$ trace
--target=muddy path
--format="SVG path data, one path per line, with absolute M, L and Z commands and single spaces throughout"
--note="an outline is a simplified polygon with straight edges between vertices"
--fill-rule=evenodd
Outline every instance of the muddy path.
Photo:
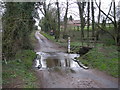
M 35 51 L 38 52 L 65 52 L 65 49 L 62 47 L 55 44 L 51 41 L 50 41 L 42 35 L 39 33 L 39 32 L 38 30 L 35 34 L 36 39 L 38 40 L 38 45 L 36 49 L 35 47 Z
M 70 55 L 66 53 L 65 54 L 65 49 L 54 43 L 50 41 L 42 35 L 37 31 L 35 34 L 35 36 L 38 41 L 38 45 L 36 49 L 35 50 L 37 54 L 41 55 L 41 60 L 42 68 L 38 69 L 35 70 L 39 81 L 40 81 L 40 88 L 118 88 L 118 81 L 117 79 L 106 74 L 102 72 L 97 70 L 89 69 L 86 70 L 80 67 L 79 66 L 77 63 L 70 59 L 78 56 L 76 54 L 72 54 Z

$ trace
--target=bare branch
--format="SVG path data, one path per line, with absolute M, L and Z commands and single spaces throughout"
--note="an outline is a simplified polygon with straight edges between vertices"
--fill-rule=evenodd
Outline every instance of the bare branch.
M 100 11 L 108 18 L 112 21 L 113 25 L 114 23 L 115 22 L 111 19 L 113 18 L 111 18 L 105 13 L 103 13 L 105 12 L 101 10 L 98 5 L 96 1 L 96 0 L 95 1 L 95 2 Z
M 101 27 L 100 28 L 99 24 L 96 23 L 96 24 L 98 27 L 99 28 L 103 31 L 107 33 L 115 40 L 114 34 L 113 36 L 109 31 L 105 30 Z
M 108 15 L 107 16 L 109 15 L 111 10 L 112 4 L 112 3 L 111 1 L 110 7 L 108 13 Z M 107 17 L 106 18 L 105 20 L 107 20 Z
M 45 14 L 40 7 L 39 9 L 44 16 L 45 16 Z
M 111 17 L 115 17 L 113 15 L 109 14 Z

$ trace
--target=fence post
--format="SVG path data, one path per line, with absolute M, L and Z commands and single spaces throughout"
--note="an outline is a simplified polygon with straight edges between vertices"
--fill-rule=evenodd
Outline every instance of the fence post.
M 68 53 L 70 53 L 70 37 L 68 37 Z

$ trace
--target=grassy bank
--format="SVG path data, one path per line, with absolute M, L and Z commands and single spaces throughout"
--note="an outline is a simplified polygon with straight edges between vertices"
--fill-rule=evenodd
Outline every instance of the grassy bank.
M 32 63 L 35 56 L 35 53 L 33 51 L 29 50 L 25 50 L 16 54 L 16 59 L 14 60 L 8 61 L 8 62 L 6 65 L 3 61 L 2 69 L 3 68 L 2 75 L 3 83 L 2 81 L 3 85 L 3 88 L 33 88 L 37 87 L 37 82 L 36 84 L 37 79 L 34 72 L 31 68 L 32 68 Z
M 80 61 L 87 66 L 91 68 L 95 68 L 99 70 L 103 71 L 109 74 L 110 75 L 115 76 L 113 77 L 117 77 L 119 76 L 118 73 L 119 75 L 118 70 L 118 52 L 116 46 L 102 46 L 101 45 L 97 46 L 96 48 L 94 48 L 91 50 L 86 54 L 79 58 Z
M 52 36 L 44 32 L 40 32 L 43 36 L 50 40 L 55 41 L 55 38 Z
M 37 78 L 33 69 L 32 68 L 33 61 L 36 56 L 35 52 L 32 50 L 20 50 L 22 51 L 18 51 L 15 56 L 14 59 L 15 60 L 7 60 L 7 64 L 5 64 L 4 60 L 2 63 L 2 82 L 3 88 L 38 88 L 39 86 L 37 80 Z M 35 30 L 30 36 L 31 41 L 33 48 L 36 45 L 37 41 L 34 36 Z

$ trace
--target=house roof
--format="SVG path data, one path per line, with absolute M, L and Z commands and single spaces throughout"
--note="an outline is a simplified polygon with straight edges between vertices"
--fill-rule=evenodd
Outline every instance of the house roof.
M 71 20 L 73 21 L 68 21 L 68 25 L 80 26 L 80 20 Z
M 68 21 L 68 24 L 80 24 L 80 20 L 71 20 L 73 21 Z

